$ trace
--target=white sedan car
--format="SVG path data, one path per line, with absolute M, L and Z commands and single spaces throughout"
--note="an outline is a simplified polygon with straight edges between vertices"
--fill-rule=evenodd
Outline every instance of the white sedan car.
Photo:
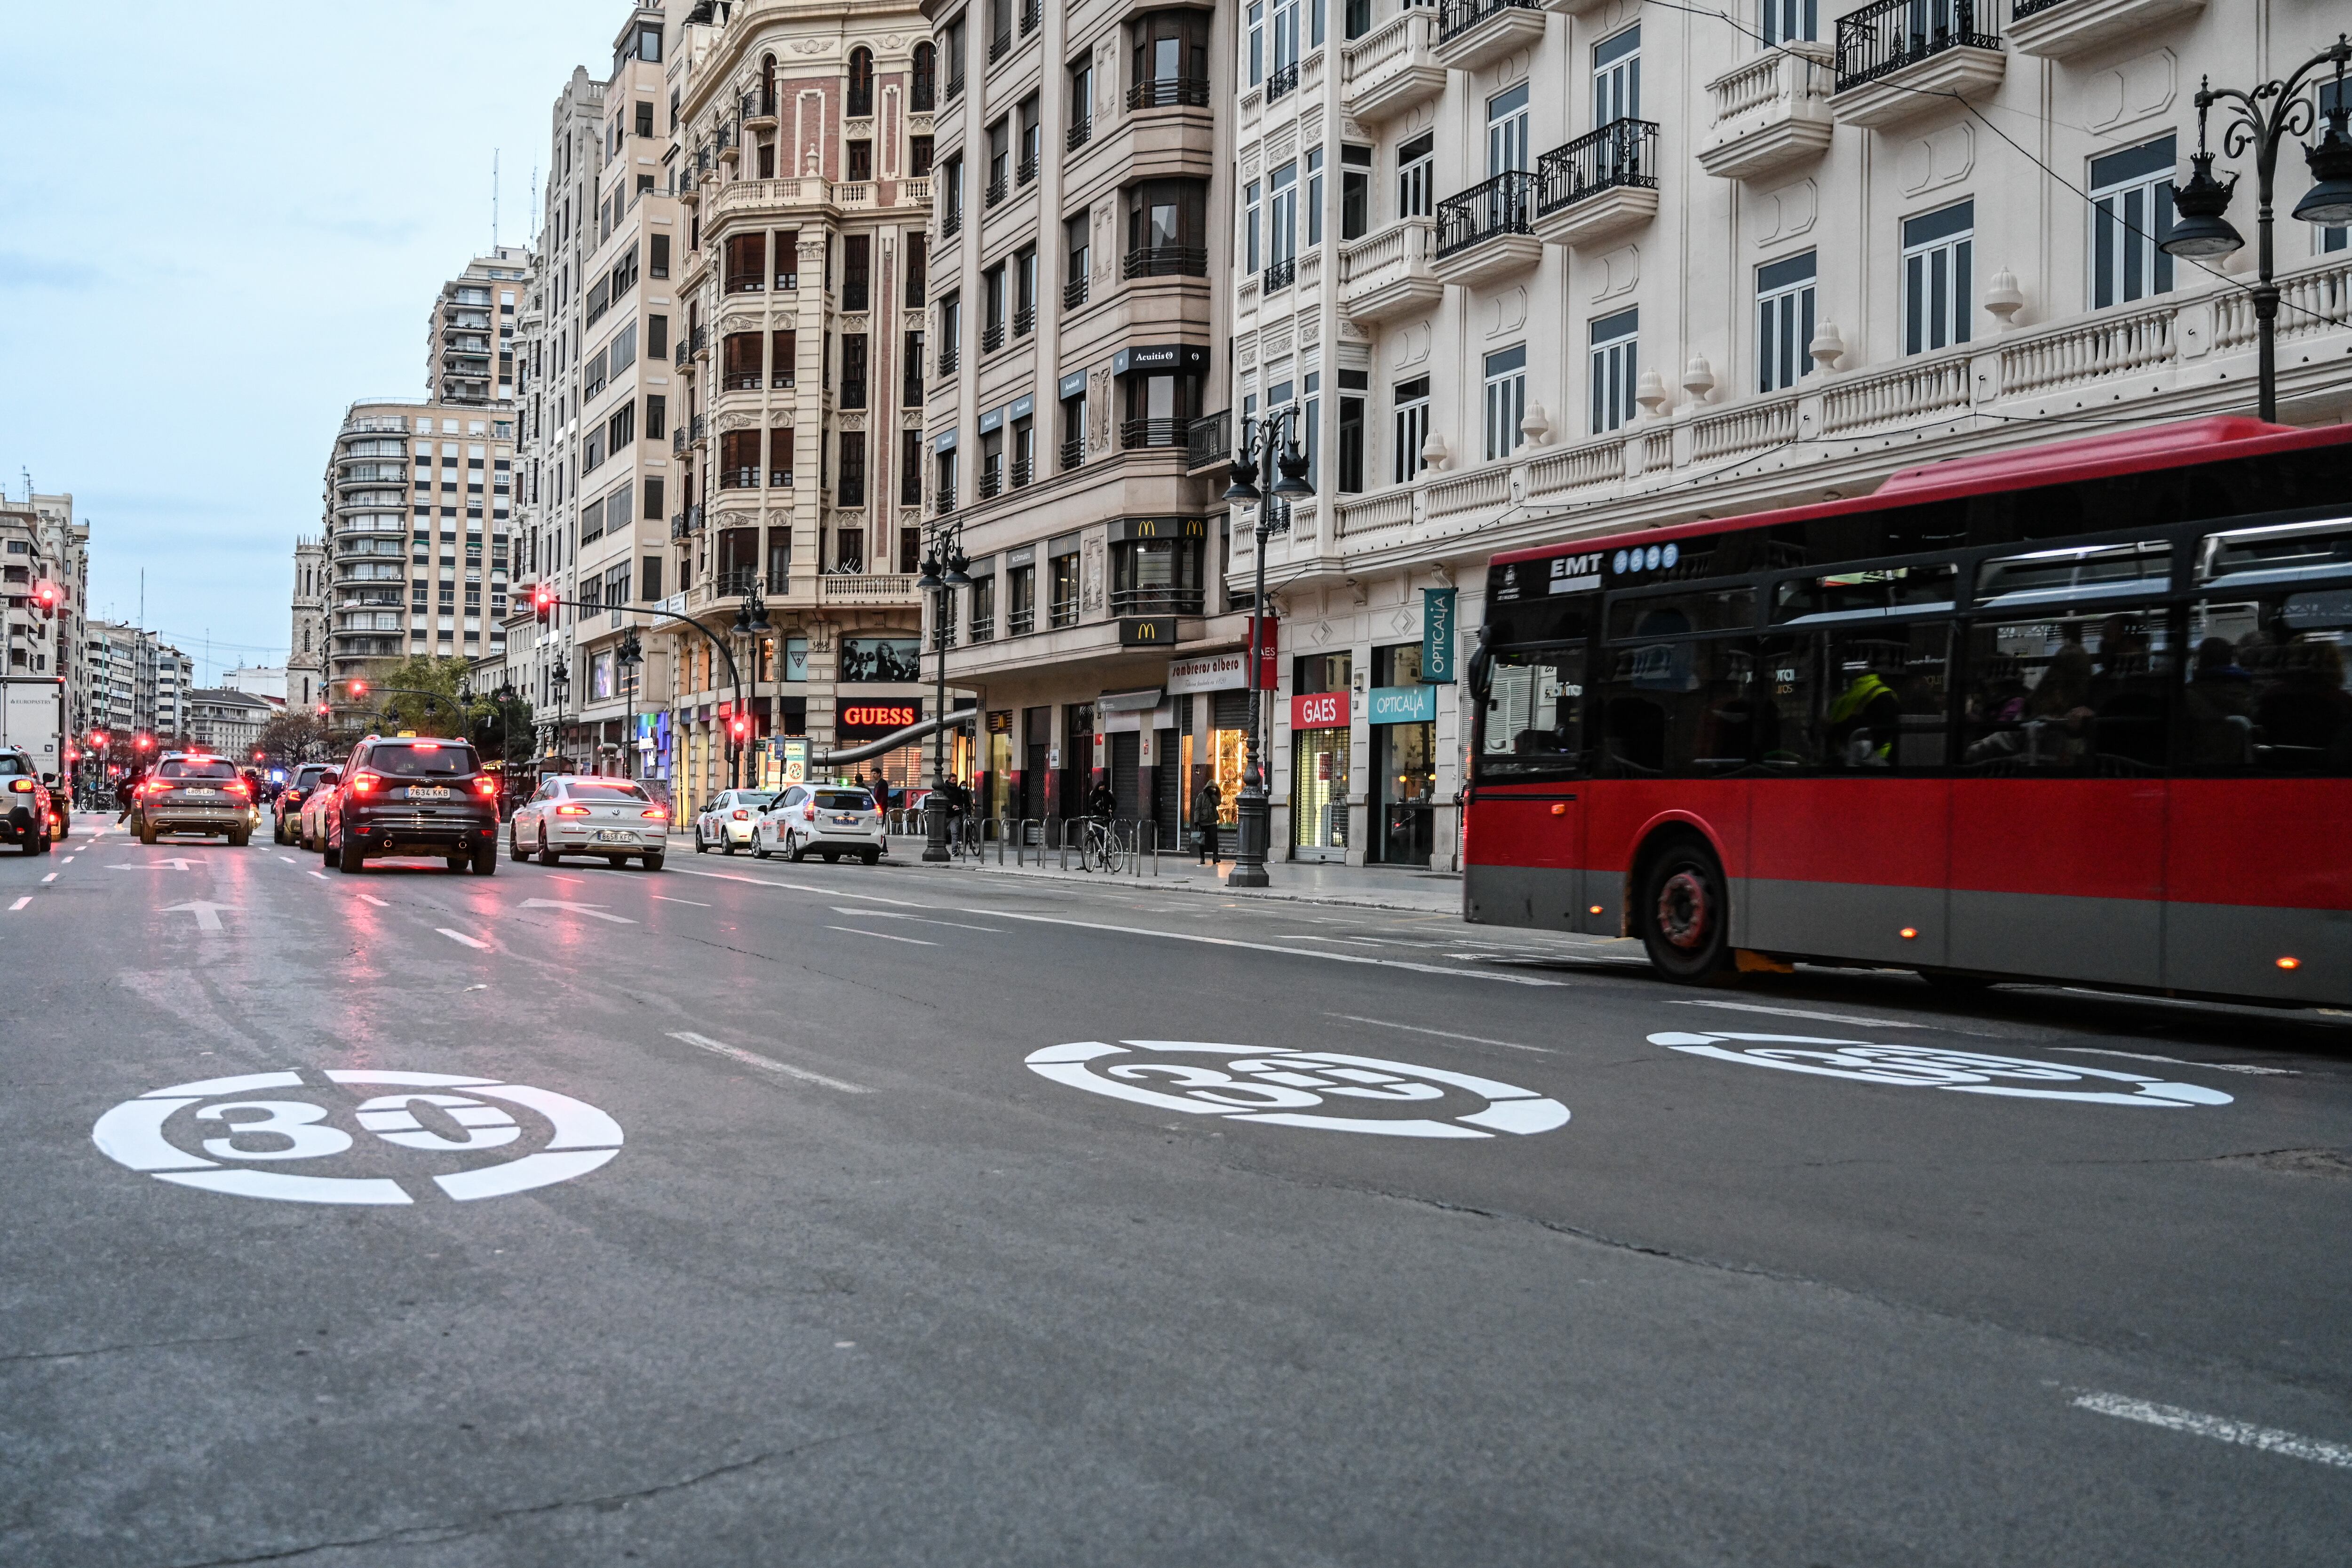
M 773 791 L 738 789 L 720 792 L 697 816 L 694 830 L 694 848 L 699 854 L 715 848 L 728 855 L 752 845 L 756 820 L 776 797 Z
M 536 854 L 542 864 L 555 865 L 563 855 L 602 856 L 617 868 L 632 858 L 641 858 L 647 870 L 660 870 L 667 845 L 669 816 L 667 809 L 651 798 L 641 785 L 625 779 L 583 775 L 557 775 L 543 780 L 538 792 L 516 810 L 509 825 L 509 858 L 520 862 Z
M 797 784 L 787 787 L 756 820 L 752 852 L 762 859 L 778 853 L 795 862 L 813 853 L 832 863 L 848 855 L 876 865 L 888 849 L 886 815 L 866 789 L 852 786 Z

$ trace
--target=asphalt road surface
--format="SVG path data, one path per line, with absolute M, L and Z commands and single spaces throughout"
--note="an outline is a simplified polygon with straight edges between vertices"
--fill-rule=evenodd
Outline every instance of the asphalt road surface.
M 138 843 L 91 817 L 50 858 L 1 856 L 0 1562 L 14 1564 L 2341 1564 L 2352 1549 L 2352 1019 L 2010 988 L 1959 1002 L 1900 975 L 1804 973 L 1696 992 L 1657 983 L 1625 944 L 1465 927 L 1453 918 L 928 870 L 674 855 L 666 872 L 507 864 L 490 879 L 398 861 L 345 877 L 297 849 Z

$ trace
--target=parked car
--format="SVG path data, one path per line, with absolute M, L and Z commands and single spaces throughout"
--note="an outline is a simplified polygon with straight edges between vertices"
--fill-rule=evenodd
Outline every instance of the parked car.
M 31 753 L 22 748 L 0 746 L 0 841 L 14 843 L 26 855 L 48 854 L 52 844 L 51 814 L 48 792 L 40 785 Z
M 542 864 L 554 865 L 566 854 L 601 856 L 616 868 L 633 857 L 640 858 L 648 871 L 662 869 L 669 828 L 668 808 L 653 800 L 640 784 L 624 779 L 583 775 L 555 775 L 543 780 L 538 792 L 516 811 L 509 826 L 509 851 L 511 858 L 523 862 L 535 852 Z
M 327 809 L 331 803 L 341 776 L 341 768 L 326 767 L 307 794 L 297 814 L 294 833 L 295 841 L 307 850 L 322 853 L 326 846 L 325 826 Z
M 129 824 L 142 844 L 153 845 L 161 833 L 222 835 L 233 847 L 248 844 L 252 828 L 253 791 L 232 763 L 219 756 L 200 752 L 172 752 L 163 754 L 133 795 Z
M 325 859 L 349 875 L 361 872 L 371 856 L 419 855 L 441 857 L 451 871 L 468 869 L 478 876 L 493 875 L 498 865 L 496 775 L 484 771 L 472 744 L 461 739 L 370 736 L 356 746 L 325 812 Z
M 775 796 L 770 791 L 740 789 L 720 792 L 697 816 L 693 835 L 696 853 L 704 853 L 714 847 L 729 855 L 751 845 L 755 822 Z
M 304 802 L 325 776 L 335 771 L 331 764 L 320 762 L 299 764 L 272 804 L 274 841 L 281 845 L 296 842 L 299 836 L 300 813 Z
M 786 788 L 754 823 L 753 854 L 762 859 L 777 853 L 796 863 L 813 852 L 830 863 L 848 855 L 876 865 L 887 850 L 887 818 L 872 794 L 862 787 L 798 784 Z

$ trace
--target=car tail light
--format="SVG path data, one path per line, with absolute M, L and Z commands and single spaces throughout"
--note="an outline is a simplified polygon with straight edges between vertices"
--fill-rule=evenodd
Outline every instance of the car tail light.
M 11 787 L 14 792 L 20 793 L 31 793 L 33 788 L 32 780 L 21 778 L 11 781 Z
M 486 797 L 496 795 L 498 789 L 497 780 L 492 775 L 478 775 L 473 782 L 475 792 Z
M 750 820 L 752 815 L 748 809 L 737 808 L 732 811 L 732 819 L 740 821 Z
M 590 808 L 584 805 L 574 804 L 564 804 L 556 807 L 556 814 L 568 816 L 584 816 L 590 815 Z
M 669 815 L 667 809 L 659 806 L 654 806 L 642 811 L 641 816 L 647 819 L 659 820 L 667 820 Z
M 251 788 L 244 780 L 232 781 L 226 787 L 227 792 L 243 799 L 251 799 Z
M 432 741 L 415 741 L 411 742 L 411 749 L 419 752 L 436 752 L 440 749 L 440 742 Z
M 350 787 L 353 793 L 363 795 L 373 793 L 383 782 L 380 776 L 369 773 L 358 773 L 350 782 Z
M 808 804 L 804 805 L 803 814 L 804 820 L 814 821 L 817 814 L 813 798 Z

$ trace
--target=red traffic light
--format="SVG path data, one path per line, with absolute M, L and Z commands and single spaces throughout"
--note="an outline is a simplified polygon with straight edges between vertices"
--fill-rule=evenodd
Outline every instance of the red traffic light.
M 534 614 L 542 624 L 551 624 L 559 602 L 558 595 L 552 584 L 541 584 L 534 586 L 531 591 L 531 603 Z
M 105 730 L 94 729 L 89 732 L 88 740 L 89 743 L 94 749 L 103 750 L 110 744 L 110 737 Z
M 45 615 L 53 615 L 62 601 L 62 590 L 57 583 L 46 580 L 35 583 L 32 595 L 33 606 Z
M 152 749 L 154 744 L 153 737 L 150 734 L 142 732 L 136 737 L 135 743 L 136 749 L 142 752 Z
M 751 726 L 750 717 L 742 715 L 738 715 L 729 720 L 729 731 L 731 738 L 740 742 L 749 737 Z
M 368 683 L 362 679 L 352 679 L 348 682 L 349 695 L 354 699 L 364 699 L 368 692 Z

